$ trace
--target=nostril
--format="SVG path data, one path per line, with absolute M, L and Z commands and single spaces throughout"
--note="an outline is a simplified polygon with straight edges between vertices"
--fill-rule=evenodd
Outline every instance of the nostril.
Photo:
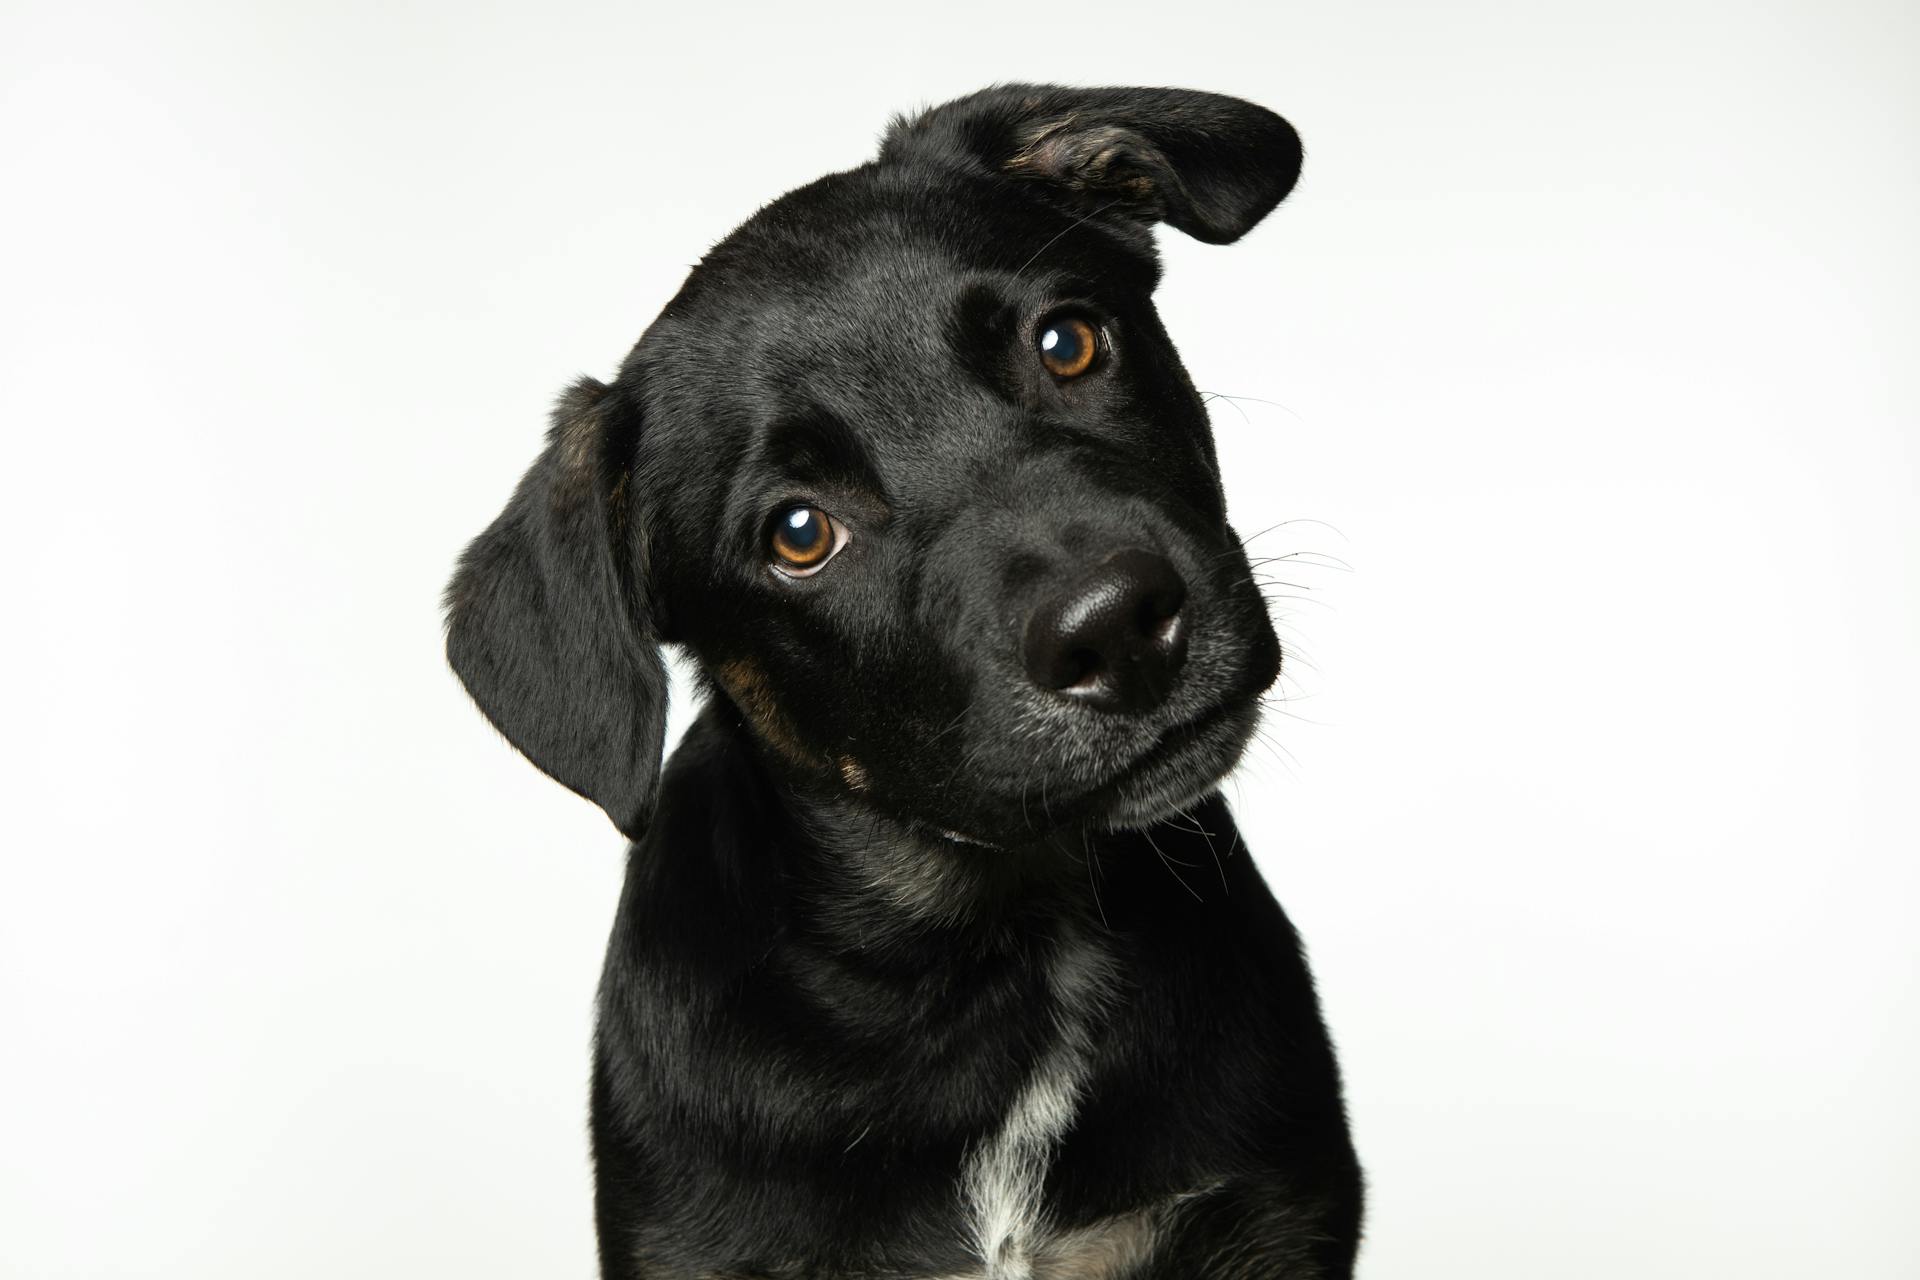
M 1055 689 L 1067 690 L 1086 685 L 1096 680 L 1103 674 L 1104 664 L 1100 654 L 1091 649 L 1079 648 L 1066 651 L 1054 665 L 1044 683 Z
M 1141 634 L 1158 639 L 1169 634 L 1175 626 L 1185 598 L 1185 589 L 1182 583 L 1177 586 L 1153 592 L 1142 599 L 1137 618 L 1138 628 Z

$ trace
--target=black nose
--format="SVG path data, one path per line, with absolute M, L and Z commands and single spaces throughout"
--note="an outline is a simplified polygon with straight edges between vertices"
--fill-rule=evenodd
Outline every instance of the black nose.
M 1115 554 L 1033 611 L 1024 630 L 1023 651 L 1026 670 L 1036 683 L 1107 711 L 1142 712 L 1163 701 L 1186 655 L 1187 629 L 1180 611 L 1187 595 L 1184 581 L 1165 556 L 1132 547 Z

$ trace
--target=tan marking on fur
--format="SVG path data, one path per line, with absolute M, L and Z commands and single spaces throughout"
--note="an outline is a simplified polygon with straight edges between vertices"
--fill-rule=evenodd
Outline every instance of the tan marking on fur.
M 597 464 L 603 429 L 602 419 L 597 407 L 607 390 L 605 386 L 590 379 L 582 379 L 564 392 L 555 406 L 549 438 L 558 464 L 557 473 L 550 480 L 550 499 L 556 509 L 567 513 L 597 500 L 599 478 Z
M 1001 163 L 1004 171 L 1035 169 L 1048 173 L 1057 168 L 1059 160 L 1054 146 L 1060 134 L 1070 129 L 1076 118 L 1070 115 L 1064 118 L 1042 123 L 1029 129 L 1020 144 L 1019 150 Z
M 623 471 L 615 483 L 608 497 L 609 520 L 616 538 L 625 538 L 629 524 L 626 497 L 630 474 Z
M 1033 1280 L 1124 1280 L 1150 1260 L 1161 1237 L 1161 1214 L 1156 1208 L 1110 1218 L 1047 1239 L 1036 1251 L 1032 1261 Z
M 1114 166 L 1137 151 L 1144 155 L 1153 149 L 1143 138 L 1117 125 L 1089 124 L 1082 130 L 1078 117 L 1072 115 L 1028 129 L 1017 151 L 1002 163 L 1002 170 L 1013 176 L 1038 176 L 1082 190 L 1111 192 L 1121 200 L 1149 210 L 1160 196 L 1152 176 L 1129 172 L 1124 164 L 1116 171 Z
M 735 703 L 756 727 L 768 743 L 783 754 L 800 763 L 816 763 L 814 756 L 800 741 L 780 707 L 765 673 L 751 659 L 739 658 L 721 664 L 716 673 L 720 683 Z
M 864 792 L 870 789 L 870 778 L 865 768 L 852 755 L 844 755 L 839 758 L 838 768 L 842 778 L 850 790 Z
M 597 413 L 582 409 L 570 413 L 558 423 L 558 435 L 559 455 L 563 465 L 570 473 L 586 472 L 591 467 L 600 432 L 600 419 Z

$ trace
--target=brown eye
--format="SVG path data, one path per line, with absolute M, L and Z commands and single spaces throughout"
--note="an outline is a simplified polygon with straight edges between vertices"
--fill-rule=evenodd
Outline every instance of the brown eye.
M 771 535 L 771 546 L 776 569 L 791 576 L 807 576 L 824 566 L 845 540 L 843 532 L 828 513 L 818 507 L 798 505 L 783 511 L 776 520 Z
M 1100 333 L 1090 322 L 1077 316 L 1058 316 L 1043 323 L 1037 336 L 1037 346 L 1042 363 L 1052 375 L 1062 378 L 1073 378 L 1085 373 L 1093 366 L 1100 349 Z

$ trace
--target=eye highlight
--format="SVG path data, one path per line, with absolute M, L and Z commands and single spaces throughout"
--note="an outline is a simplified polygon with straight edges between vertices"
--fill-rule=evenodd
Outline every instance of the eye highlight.
M 848 538 L 845 528 L 823 509 L 800 503 L 786 509 L 775 518 L 769 541 L 772 569 L 789 577 L 805 577 L 817 572 L 844 546 Z
M 1064 314 L 1053 316 L 1042 322 L 1036 335 L 1036 346 L 1042 363 L 1049 373 L 1058 378 L 1075 378 L 1087 372 L 1095 365 L 1102 348 L 1101 333 L 1089 320 L 1077 315 Z

